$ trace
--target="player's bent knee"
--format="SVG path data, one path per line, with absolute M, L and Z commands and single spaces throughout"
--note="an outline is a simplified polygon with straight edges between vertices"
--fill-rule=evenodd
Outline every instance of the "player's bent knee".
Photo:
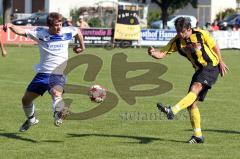
M 191 87 L 191 91 L 195 93 L 195 94 L 199 94 L 200 90 L 201 91 L 203 87 L 201 83 L 194 83 Z
M 191 107 L 191 109 L 194 109 L 198 107 L 197 104 L 193 104 Z
M 56 97 L 61 97 L 62 96 L 62 92 L 64 91 L 57 89 L 53 88 L 50 90 L 50 94 L 51 94 L 53 98 Z
M 192 105 L 187 108 L 189 112 L 190 110 L 191 112 L 191 110 L 196 108 L 199 107 L 195 104 Z

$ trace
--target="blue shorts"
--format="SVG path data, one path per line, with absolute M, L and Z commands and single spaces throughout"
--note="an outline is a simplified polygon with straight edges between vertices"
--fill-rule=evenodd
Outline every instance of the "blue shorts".
M 39 73 L 35 75 L 35 76 L 31 82 L 28 86 L 27 89 L 27 91 L 36 93 L 40 95 L 43 95 L 47 90 L 50 91 L 51 89 L 52 88 L 57 85 L 61 86 L 63 89 L 66 80 L 64 75 L 60 75 L 45 73 Z

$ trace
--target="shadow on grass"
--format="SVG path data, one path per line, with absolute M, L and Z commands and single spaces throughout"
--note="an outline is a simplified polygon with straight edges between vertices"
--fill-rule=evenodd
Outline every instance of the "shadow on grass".
M 38 141 L 31 139 L 23 137 L 22 137 L 19 135 L 17 135 L 22 133 L 0 133 L 0 138 L 1 136 L 4 137 L 12 139 L 20 140 L 29 142 L 34 143 L 38 143 Z M 54 140 L 43 140 L 40 142 L 55 143 L 60 143 L 64 141 Z M 0 130 L 0 131 L 4 131 L 2 130 Z
M 54 143 L 62 143 L 64 141 L 54 140 L 42 140 L 41 142 Z
M 231 130 L 217 129 L 204 129 L 201 131 L 206 132 L 214 132 L 219 133 L 232 134 L 240 134 L 240 131 Z M 187 131 L 193 131 L 190 129 L 186 129 L 188 130 L 184 130 Z
M 205 129 L 202 131 L 211 132 L 223 133 L 228 134 L 240 134 L 240 131 L 230 130 L 214 129 Z
M 19 134 L 18 136 L 18 133 L 0 133 L 0 137 L 1 136 L 12 139 L 20 140 L 29 142 L 33 143 L 37 143 L 37 141 L 35 140 L 23 137 L 22 138 Z
M 71 137 L 89 137 L 93 136 L 98 137 L 106 137 L 117 138 L 121 138 L 134 139 L 139 141 L 137 142 L 126 142 L 124 143 L 139 144 L 148 144 L 154 141 L 167 141 L 176 142 L 185 143 L 184 141 L 170 140 L 160 138 L 152 137 L 147 137 L 137 136 L 121 135 L 117 135 L 101 134 L 68 134 L 70 138 Z

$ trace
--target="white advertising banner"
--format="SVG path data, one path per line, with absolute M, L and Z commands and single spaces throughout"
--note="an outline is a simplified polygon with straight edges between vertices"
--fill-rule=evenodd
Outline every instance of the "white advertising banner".
M 135 42 L 133 42 L 133 45 L 142 46 L 163 46 L 167 44 L 176 34 L 176 31 L 172 30 L 166 30 L 146 29 L 142 29 L 141 32 L 141 36 L 139 41 Z M 104 28 L 106 29 L 98 28 L 91 28 L 87 29 L 82 29 L 82 34 L 83 32 L 85 44 L 94 44 L 92 45 L 100 44 L 105 45 L 103 44 L 110 43 L 112 40 L 114 31 L 110 28 Z M 215 31 L 210 33 L 217 42 L 221 50 L 222 49 L 240 49 L 240 31 Z M 22 37 L 17 35 L 13 33 L 9 30 L 5 33 L 2 29 L 2 26 L 0 26 L 0 38 L 4 44 L 35 44 L 37 43 L 28 38 Z M 26 27 L 26 28 L 30 29 L 34 27 Z M 73 38 L 72 43 L 74 43 L 74 39 Z
M 213 37 L 217 42 L 220 48 L 220 49 L 224 49 L 233 48 L 240 49 L 240 32 L 238 31 L 216 31 L 212 32 L 212 34 Z
M 172 38 L 176 35 L 176 31 L 170 30 L 164 30 L 146 29 L 142 29 L 141 32 L 141 38 L 138 43 L 137 45 L 144 46 L 163 46 L 167 44 L 170 40 Z M 213 31 L 215 32 L 211 32 L 211 33 L 213 37 L 217 42 L 221 50 L 222 49 L 232 49 L 230 48 L 240 49 L 240 32 L 238 31 Z
M 148 29 L 142 29 L 141 32 L 141 39 L 139 41 L 139 45 L 144 46 L 163 46 L 167 44 L 174 36 L 175 38 L 176 32 L 177 31 L 169 30 L 164 30 Z

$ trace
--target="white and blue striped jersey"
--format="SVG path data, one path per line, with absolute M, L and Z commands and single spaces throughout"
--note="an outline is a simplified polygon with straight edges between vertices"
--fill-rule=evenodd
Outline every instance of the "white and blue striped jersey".
M 38 43 L 40 52 L 40 61 L 36 68 L 37 73 L 46 73 L 63 74 L 63 72 L 66 66 L 66 62 L 68 58 L 68 45 L 74 36 L 78 33 L 78 29 L 70 26 L 71 27 L 63 27 L 61 30 L 60 34 L 56 35 L 49 34 L 48 29 L 49 28 L 39 27 L 34 28 L 36 29 L 30 30 L 26 30 L 26 35 Z

